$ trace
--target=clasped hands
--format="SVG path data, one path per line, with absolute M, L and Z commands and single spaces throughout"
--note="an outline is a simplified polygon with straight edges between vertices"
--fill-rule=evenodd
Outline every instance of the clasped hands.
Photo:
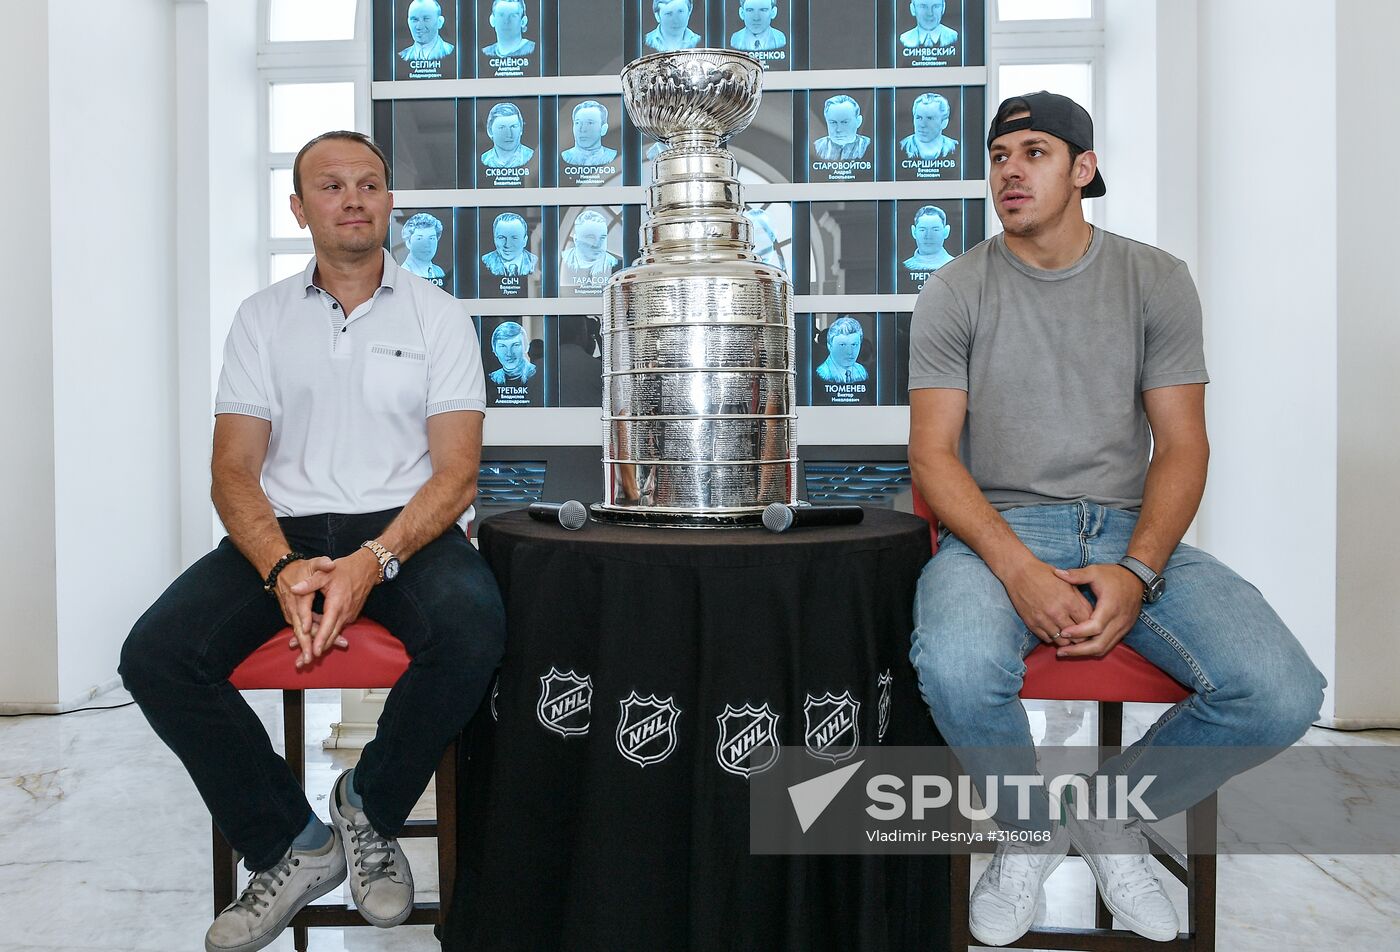
M 295 663 L 300 669 L 333 648 L 348 648 L 349 643 L 341 634 L 342 627 L 358 618 L 370 591 L 379 581 L 379 563 L 372 553 L 362 547 L 346 557 L 333 560 L 325 556 L 290 563 L 277 578 L 276 594 L 284 616 L 294 633 L 289 642 L 289 649 L 299 650 Z M 311 609 L 317 591 L 323 595 L 322 611 L 318 614 Z
M 1057 658 L 1102 657 L 1121 641 L 1135 623 L 1141 610 L 1144 587 L 1140 579 L 1126 568 L 1112 563 L 1093 564 L 1080 569 L 1058 569 L 1038 560 L 1028 560 L 1002 581 L 1017 613 L 1032 633 L 1043 642 L 1056 648 Z M 1092 605 L 1081 588 L 1087 588 L 1095 598 Z

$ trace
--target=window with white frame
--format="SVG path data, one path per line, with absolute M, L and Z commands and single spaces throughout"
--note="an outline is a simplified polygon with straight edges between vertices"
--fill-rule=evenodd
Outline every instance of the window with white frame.
M 258 73 L 261 90 L 260 123 L 261 186 L 263 194 L 260 236 L 261 282 L 265 285 L 303 270 L 313 251 L 309 234 L 298 226 L 288 204 L 293 189 L 292 166 L 297 151 L 309 139 L 325 131 L 344 128 L 369 133 L 369 0 L 261 0 Z
M 988 117 L 1002 99 L 1022 93 L 1045 90 L 1066 95 L 1083 105 L 1095 119 L 1096 139 L 1103 139 L 1101 115 L 1105 33 L 1103 17 L 1103 0 L 988 0 Z M 1000 229 L 993 208 L 988 207 L 988 235 Z M 1093 220 L 1098 199 L 1086 203 L 1086 217 Z

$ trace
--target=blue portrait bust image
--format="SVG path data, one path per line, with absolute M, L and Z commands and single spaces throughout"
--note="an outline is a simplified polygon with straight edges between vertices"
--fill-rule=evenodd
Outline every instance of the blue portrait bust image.
M 953 256 L 946 251 L 944 244 L 951 233 L 946 214 L 940 207 L 929 204 L 921 207 L 915 214 L 911 232 L 916 242 L 916 252 L 901 263 L 909 271 L 935 271 L 953 260 Z
M 407 62 L 440 60 L 453 53 L 455 47 L 441 38 L 440 32 L 445 22 L 440 4 L 435 0 L 412 0 L 407 11 L 408 30 L 414 42 L 398 54 L 401 59 Z
M 607 251 L 608 223 L 604 214 L 593 209 L 588 209 L 578 214 L 573 226 L 570 245 L 561 255 L 561 282 L 575 284 L 583 283 L 598 284 L 606 280 L 619 263 L 619 258 Z
M 514 321 L 507 321 L 498 326 L 492 334 L 491 348 L 501 367 L 489 374 L 491 382 L 499 385 L 526 384 L 536 375 L 537 366 L 529 360 L 527 336 L 522 325 Z
M 871 143 L 870 137 L 858 133 L 864 120 L 859 103 L 849 95 L 839 94 L 826 99 L 823 108 L 823 115 L 827 128 L 827 134 L 814 141 L 814 152 L 823 160 L 828 161 L 863 158 Z
M 493 57 L 504 57 L 508 56 L 523 57 L 534 53 L 536 46 L 534 41 L 524 37 L 524 31 L 529 26 L 524 0 L 493 0 L 488 21 L 495 33 L 496 39 L 494 43 L 482 48 L 482 54 Z
M 735 49 L 751 51 L 774 50 L 783 48 L 787 42 L 785 34 L 772 26 L 772 21 L 778 11 L 777 0 L 741 0 L 738 7 L 740 16 L 744 23 L 744 28 L 737 31 L 730 37 L 730 46 Z
M 403 225 L 402 236 L 406 254 L 401 266 L 410 273 L 429 279 L 442 278 L 446 272 L 432 261 L 436 254 L 443 229 L 443 223 L 433 215 L 425 212 L 413 215 Z
M 693 10 L 693 0 L 652 0 L 652 11 L 657 23 L 657 27 L 645 35 L 643 42 L 646 49 L 655 52 L 663 52 L 695 48 L 700 42 L 700 35 L 689 28 L 689 20 Z
M 924 93 L 915 99 L 911 109 L 914 129 L 913 133 L 899 142 L 905 157 L 919 159 L 941 159 L 953 154 L 958 149 L 958 141 L 944 134 L 951 117 L 950 105 L 945 97 L 936 93 Z
M 593 167 L 608 165 L 617 159 L 618 151 L 606 146 L 601 142 L 609 127 L 609 114 L 605 105 L 593 100 L 588 100 L 575 106 L 571 113 L 574 141 L 574 146 L 561 153 L 561 158 L 566 165 Z
M 901 45 L 906 48 L 936 48 L 953 46 L 958 41 L 958 32 L 940 23 L 946 11 L 946 0 L 911 0 L 909 7 L 910 13 L 915 17 L 916 26 L 900 35 Z
M 537 264 L 537 257 L 527 249 L 528 225 L 522 216 L 512 211 L 497 215 L 493 223 L 493 238 L 495 249 L 481 257 L 482 264 L 493 276 L 523 276 L 532 274 Z
M 481 155 L 482 165 L 495 168 L 514 168 L 526 165 L 534 155 L 534 150 L 523 144 L 524 119 L 518 107 L 512 102 L 501 102 L 494 105 L 488 113 L 486 124 L 487 133 L 493 144 L 492 148 Z
M 848 316 L 843 316 L 829 325 L 825 337 L 828 355 L 825 361 L 816 368 L 816 374 L 822 381 L 830 383 L 851 383 L 862 382 L 868 379 L 868 371 L 857 361 L 863 340 L 863 329 L 859 322 Z

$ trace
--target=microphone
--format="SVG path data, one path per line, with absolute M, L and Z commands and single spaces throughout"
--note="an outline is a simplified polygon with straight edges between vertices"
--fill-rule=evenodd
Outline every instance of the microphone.
M 863 519 L 864 511 L 860 505 L 792 506 L 775 502 L 765 508 L 762 519 L 764 527 L 776 533 L 781 533 L 793 528 L 859 524 Z
M 587 508 L 578 500 L 569 500 L 561 504 L 557 503 L 536 502 L 529 505 L 527 511 L 530 518 L 543 522 L 556 522 L 567 530 L 578 530 L 586 524 L 588 517 Z

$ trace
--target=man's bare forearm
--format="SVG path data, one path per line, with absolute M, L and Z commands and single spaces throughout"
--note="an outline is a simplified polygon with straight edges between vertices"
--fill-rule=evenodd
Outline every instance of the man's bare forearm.
M 1208 445 L 1187 445 L 1154 453 L 1145 481 L 1141 513 L 1128 547 L 1128 553 L 1160 573 L 1196 515 L 1205 487 L 1208 465 Z
M 910 451 L 911 469 L 916 485 L 942 524 L 978 554 L 998 578 L 1005 581 L 1014 570 L 1034 557 L 998 512 L 990 505 L 957 455 L 944 451 Z
M 273 567 L 290 549 L 270 503 L 258 480 L 241 473 L 221 472 L 216 466 L 212 482 L 212 498 L 217 512 L 233 543 L 258 572 L 261 577 L 266 577 Z
M 414 495 L 380 536 L 378 540 L 401 560 L 405 560 L 447 530 L 474 501 L 476 493 L 477 469 L 474 465 L 469 471 L 466 467 L 435 472 Z

